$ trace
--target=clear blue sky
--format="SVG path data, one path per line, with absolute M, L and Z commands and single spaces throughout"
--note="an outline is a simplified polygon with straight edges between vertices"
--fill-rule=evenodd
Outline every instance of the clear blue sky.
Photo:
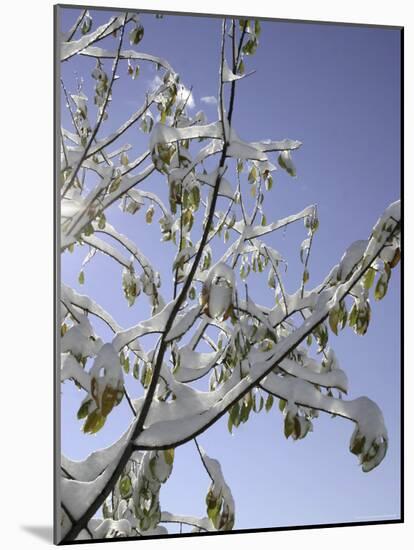
M 262 23 L 262 34 L 256 55 L 247 59 L 246 68 L 257 72 L 237 85 L 234 125 L 239 135 L 247 140 L 292 138 L 302 140 L 303 146 L 294 156 L 298 176 L 295 180 L 278 170 L 273 189 L 266 195 L 265 210 L 269 222 L 317 203 L 320 220 L 310 264 L 310 287 L 320 282 L 351 242 L 368 237 L 373 224 L 388 204 L 400 196 L 400 35 L 398 30 L 267 21 Z M 281 415 L 277 409 L 254 416 L 230 436 L 223 418 L 198 440 L 211 456 L 219 459 L 236 501 L 236 529 L 397 518 L 399 514 L 400 490 L 400 296 L 399 269 L 394 271 L 388 294 L 380 304 L 372 302 L 373 316 L 367 335 L 359 338 L 349 328 L 331 340 L 340 363 L 350 380 L 349 398 L 366 395 L 376 401 L 383 411 L 389 432 L 389 451 L 381 466 L 368 474 L 363 474 L 348 447 L 354 424 L 322 414 L 314 423 L 314 432 L 300 442 L 285 441 Z M 141 16 L 146 32 L 139 51 L 166 57 L 187 87 L 193 86 L 195 111 L 204 110 L 210 122 L 216 120 L 216 106 L 202 102 L 201 97 L 217 95 L 217 88 L 221 19 L 170 15 L 160 20 L 150 15 Z M 85 269 L 85 285 L 79 286 L 77 278 L 86 250 L 62 256 L 62 281 L 93 297 L 127 328 L 150 314 L 145 300 L 140 300 L 129 309 L 121 290 L 121 267 L 99 254 Z M 161 493 L 162 509 L 177 513 L 204 516 L 204 499 L 209 482 L 192 443 L 177 449 L 173 474 Z M 131 417 L 125 401 L 113 412 L 97 437 L 83 436 L 75 416 L 82 395 L 67 382 L 62 395 L 62 451 L 77 460 L 98 447 L 110 444 L 124 430 Z M 136 241 L 141 250 L 153 259 L 164 280 L 163 293 L 168 297 L 171 286 L 170 262 L 174 254 L 172 245 L 158 243 L 157 224 L 149 228 L 140 215 L 126 216 L 114 207 L 107 217 L 119 230 Z M 135 82 L 128 78 L 124 61 L 113 93 L 113 105 L 101 135 L 111 132 L 140 105 L 146 88 L 156 74 L 152 66 L 141 63 L 141 75 Z M 298 248 L 305 236 L 303 223 L 271 238 L 272 244 L 290 261 L 285 285 L 291 293 L 298 287 L 301 274 Z M 92 98 L 89 76 L 95 62 L 84 58 L 74 58 L 62 66 L 62 75 L 69 90 L 75 91 L 74 71 L 85 77 L 85 91 Z M 147 138 L 135 127 L 125 135 L 137 153 L 147 147 Z M 271 296 L 263 279 L 261 284 L 251 285 L 251 295 L 261 303 L 271 305 Z M 165 195 L 166 183 L 156 174 L 144 187 Z M 77 16 L 78 10 L 62 10 L 62 29 L 67 30 Z M 108 19 L 109 12 L 92 12 L 94 27 Z M 102 324 L 95 324 L 102 338 L 112 337 Z M 137 397 L 139 390 L 132 379 L 127 381 L 131 394 Z M 63 124 L 72 129 L 67 114 L 63 111 Z

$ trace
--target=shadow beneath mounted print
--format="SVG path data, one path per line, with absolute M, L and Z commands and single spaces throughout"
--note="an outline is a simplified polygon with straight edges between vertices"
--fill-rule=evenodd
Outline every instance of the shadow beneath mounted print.
M 28 533 L 31 534 L 37 538 L 47 542 L 53 543 L 53 527 L 51 526 L 24 525 L 22 524 L 21 528 Z

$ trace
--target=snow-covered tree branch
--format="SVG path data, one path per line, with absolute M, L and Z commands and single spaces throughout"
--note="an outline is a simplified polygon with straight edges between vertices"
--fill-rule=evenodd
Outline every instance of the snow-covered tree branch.
M 78 279 L 81 285 L 95 256 L 103 253 L 118 271 L 126 304 L 134 309 L 136 322 L 126 327 L 92 297 L 61 284 L 61 380 L 64 386 L 74 383 L 82 395 L 76 415 L 86 438 L 108 427 L 114 410 L 128 399 L 131 417 L 120 438 L 79 462 L 62 455 L 61 504 L 61 541 L 167 534 L 169 524 L 190 525 L 196 532 L 232 529 L 238 510 L 218 460 L 199 447 L 196 437 L 226 415 L 229 432 L 248 421 L 252 412 L 269 411 L 277 401 L 282 414 L 284 435 L 299 441 L 309 434 L 320 411 L 348 419 L 356 425 L 348 449 L 357 456 L 364 473 L 378 466 L 387 454 L 388 435 L 380 407 L 366 396 L 344 400 L 352 382 L 339 366 L 332 338 L 348 327 L 360 335 L 366 334 L 371 318 L 370 299 L 382 300 L 400 256 L 400 204 L 394 201 L 373 224 L 372 232 L 350 246 L 317 286 L 309 288 L 310 259 L 319 224 L 317 207 L 303 205 L 279 219 L 266 219 L 266 201 L 277 168 L 296 177 L 294 157 L 302 142 L 281 136 L 264 136 L 262 141 L 245 141 L 239 137 L 233 116 L 239 88 L 247 77 L 255 79 L 253 62 L 261 31 L 258 20 L 223 19 L 221 28 L 217 96 L 217 120 L 209 123 L 201 110 L 193 116 L 188 104 L 191 93 L 168 60 L 139 50 L 146 29 L 138 15 L 128 11 L 97 27 L 88 11 L 81 10 L 70 28 L 63 29 L 60 56 L 63 65 L 79 58 L 95 64 L 91 73 L 83 74 L 74 90 L 62 79 L 62 94 L 70 127 L 62 126 L 60 147 L 61 251 L 64 256 L 78 249 L 86 253 Z M 206 492 L 206 516 L 192 517 L 178 510 L 163 510 L 160 491 L 172 473 L 176 448 L 194 440 L 198 456 L 211 482 Z M 304 241 L 297 246 L 304 272 L 293 295 L 286 291 L 285 257 L 276 248 L 274 237 L 290 225 L 304 226 Z M 139 64 L 153 64 L 157 72 L 156 87 L 147 86 L 143 103 L 120 123 L 115 114 L 116 105 L 122 102 L 118 81 L 139 79 Z M 174 254 L 169 274 L 162 273 L 158 256 L 148 257 L 142 250 L 139 233 L 134 241 L 116 222 L 120 216 L 145 219 L 150 233 Z M 270 304 L 257 304 L 249 294 L 249 274 L 259 273 L 272 292 Z M 140 131 L 145 145 L 139 152 L 128 140 L 131 131 Z M 151 305 L 147 316 L 143 303 L 144 294 Z M 104 324 L 111 337 L 99 335 Z M 164 191 L 152 182 L 161 179 Z M 159 228 L 152 223 L 157 215 Z

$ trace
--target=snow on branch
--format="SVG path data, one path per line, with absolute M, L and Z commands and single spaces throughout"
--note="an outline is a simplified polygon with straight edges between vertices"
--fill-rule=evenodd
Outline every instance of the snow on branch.
M 88 236 L 83 236 L 82 241 L 86 244 L 98 250 L 104 254 L 110 257 L 116 261 L 121 265 L 128 268 L 130 265 L 130 261 L 124 257 L 122 255 L 117 249 L 108 243 L 99 238 L 94 235 Z
M 120 350 L 124 347 L 143 335 L 157 333 L 163 333 L 171 313 L 175 306 L 176 300 L 173 300 L 164 307 L 159 313 L 131 328 L 120 332 L 114 337 L 113 344 L 116 349 Z
M 279 363 L 278 366 L 282 371 L 293 376 L 320 386 L 328 388 L 335 388 L 347 394 L 348 385 L 347 374 L 338 368 L 328 372 L 315 372 L 305 367 L 301 367 L 294 361 L 290 359 L 285 359 Z
M 292 215 L 267 225 L 263 226 L 250 226 L 246 228 L 244 235 L 245 240 L 257 237 L 263 236 L 277 230 L 290 224 L 306 217 L 313 214 L 315 207 L 312 205 L 307 207 L 303 210 L 297 214 Z
M 356 423 L 350 444 L 350 450 L 359 457 L 363 472 L 367 472 L 373 469 L 381 462 L 385 455 L 388 443 L 388 437 L 382 413 L 378 405 L 365 396 L 349 401 L 334 398 L 323 394 L 312 385 L 296 378 L 282 378 L 271 373 L 261 381 L 261 385 L 264 389 L 276 396 L 283 399 L 292 405 L 301 405 L 344 417 Z
M 224 478 L 220 464 L 216 459 L 210 458 L 202 448 L 198 447 L 202 461 L 212 481 L 209 488 L 206 499 L 207 509 L 207 514 L 216 529 L 221 530 L 231 530 L 234 524 L 235 516 L 235 503 L 231 491 Z
M 61 365 L 61 382 L 71 379 L 75 380 L 86 392 L 90 392 L 90 377 L 88 373 L 86 373 L 80 364 L 75 358 L 72 354 L 65 353 L 67 354 L 62 354 Z
M 101 197 L 110 186 L 113 181 L 112 171 L 106 173 L 101 182 L 82 200 L 67 198 L 63 198 L 63 203 L 70 215 L 67 219 L 62 217 L 62 221 L 66 221 L 65 226 L 62 226 L 61 245 L 62 251 L 76 241 L 78 237 L 95 218 L 97 214 L 103 212 L 117 200 L 134 187 L 146 179 L 154 171 L 154 166 L 151 164 L 139 174 L 134 176 L 125 175 L 120 177 L 116 190 L 105 195 L 103 199 Z
M 114 333 L 118 333 L 123 331 L 123 329 L 112 316 L 93 300 L 88 296 L 79 294 L 73 289 L 63 284 L 61 285 L 61 301 L 69 311 L 74 310 L 92 314 L 105 322 Z M 148 359 L 146 352 L 142 349 L 137 340 L 135 340 L 127 346 L 142 359 L 146 362 Z
M 188 525 L 193 527 L 192 532 L 203 531 L 214 531 L 216 530 L 211 520 L 207 517 L 203 518 L 199 518 L 192 516 L 173 514 L 164 510 L 161 514 L 161 523 L 175 523 Z
M 106 137 L 96 140 L 96 145 L 92 147 L 88 153 L 87 158 L 97 154 L 99 152 L 117 140 L 147 112 L 158 96 L 168 89 L 168 85 L 163 85 L 146 97 L 144 104 L 137 110 L 116 130 Z
M 73 478 L 81 482 L 91 482 L 98 478 L 106 469 L 111 463 L 115 461 L 124 448 L 130 434 L 131 428 L 130 428 L 113 444 L 106 448 L 95 451 L 82 461 L 73 461 L 62 454 L 62 466 L 67 473 Z
M 124 15 L 119 15 L 121 16 L 114 17 L 91 33 L 86 34 L 79 39 L 68 42 L 63 42 L 61 45 L 61 53 L 60 51 L 61 61 L 66 61 L 75 55 L 81 52 L 96 42 L 105 38 L 121 28 L 124 24 Z M 133 15 L 126 19 L 125 24 L 133 19 Z
M 91 481 L 81 481 L 73 479 L 61 478 L 61 499 L 62 503 L 69 511 L 74 519 L 78 520 L 93 502 L 108 482 L 116 467 L 119 454 L 116 454 L 112 460 L 101 474 L 96 478 Z
M 205 376 L 219 360 L 223 353 L 223 351 L 202 353 L 192 350 L 190 346 L 185 346 L 177 350 L 176 369 L 174 373 L 176 379 L 181 382 L 190 382 Z
M 163 68 L 168 71 L 175 72 L 171 66 L 168 61 L 160 57 L 140 52 L 136 52 L 135 50 L 122 50 L 120 53 L 120 59 L 127 59 L 141 61 L 147 61 L 163 67 Z M 100 59 L 114 59 L 116 56 L 116 52 L 104 49 L 99 47 L 94 46 L 90 46 L 78 52 L 82 55 L 92 57 Z

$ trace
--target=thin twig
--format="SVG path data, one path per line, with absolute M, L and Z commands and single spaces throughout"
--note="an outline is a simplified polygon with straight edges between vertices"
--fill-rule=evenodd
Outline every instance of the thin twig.
M 285 308 L 285 316 L 289 315 L 286 297 L 283 284 L 278 272 L 277 266 L 273 263 L 273 260 L 271 256 L 268 251 L 268 248 L 265 246 L 264 248 L 267 256 L 272 265 L 274 272 L 278 282 Z
M 80 25 L 87 12 L 87 9 L 84 9 L 78 17 L 73 26 L 70 30 L 66 41 L 69 42 L 71 41 L 73 37 Z
M 207 466 L 203 456 L 200 448 L 196 437 L 194 437 L 194 442 L 196 446 L 197 450 L 203 465 L 206 471 L 212 482 L 214 482 L 214 480 Z

